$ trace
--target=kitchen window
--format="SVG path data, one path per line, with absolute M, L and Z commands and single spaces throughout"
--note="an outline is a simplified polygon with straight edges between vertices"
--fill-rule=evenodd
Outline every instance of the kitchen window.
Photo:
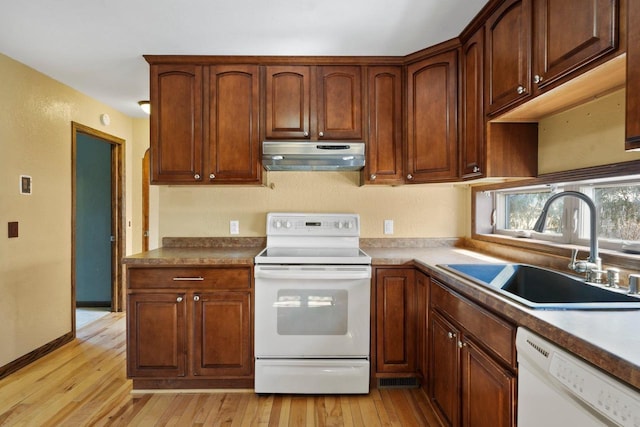
M 589 210 L 584 202 L 574 197 L 564 197 L 556 200 L 549 208 L 545 230 L 542 234 L 532 231 L 546 201 L 554 193 L 570 190 L 582 192 L 590 197 L 595 203 L 599 220 L 598 233 L 600 247 L 634 253 L 640 252 L 640 176 L 623 178 L 591 180 L 561 184 L 549 184 L 478 192 L 476 197 L 477 215 L 486 214 L 487 207 L 491 210 L 489 227 L 484 231 L 486 233 L 585 246 L 589 244 Z

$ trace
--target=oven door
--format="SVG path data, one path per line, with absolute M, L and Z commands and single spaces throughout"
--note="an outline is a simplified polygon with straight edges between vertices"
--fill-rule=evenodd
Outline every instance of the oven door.
M 365 265 L 325 266 L 321 265 L 256 265 L 255 271 L 255 358 L 368 358 L 369 349 L 371 266 Z

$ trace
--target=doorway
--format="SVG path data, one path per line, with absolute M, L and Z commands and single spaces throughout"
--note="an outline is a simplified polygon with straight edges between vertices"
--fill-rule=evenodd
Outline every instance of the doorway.
M 122 301 L 121 276 L 119 261 L 124 252 L 124 209 L 122 196 L 123 192 L 123 148 L 124 140 L 73 122 L 72 127 L 72 322 L 74 334 L 78 324 L 110 311 L 122 311 Z M 78 308 L 83 312 L 75 312 Z

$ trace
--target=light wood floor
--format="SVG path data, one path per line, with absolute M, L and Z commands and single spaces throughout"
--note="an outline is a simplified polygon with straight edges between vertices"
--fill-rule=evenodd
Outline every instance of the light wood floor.
M 158 426 L 170 425 L 181 426 L 200 425 L 225 426 L 437 426 L 424 394 L 416 389 L 373 390 L 368 396 L 308 396 L 286 395 L 258 396 L 251 392 L 177 393 L 131 394 L 131 381 L 126 379 L 125 364 L 125 314 L 112 313 L 78 330 L 76 340 L 0 381 L 0 426 L 83 426 L 87 425 Z

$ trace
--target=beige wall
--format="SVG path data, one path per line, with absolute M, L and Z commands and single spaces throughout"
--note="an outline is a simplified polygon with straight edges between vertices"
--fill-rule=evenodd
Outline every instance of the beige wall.
M 449 184 L 427 185 L 408 185 L 396 187 L 382 186 L 358 186 L 358 172 L 269 172 L 267 187 L 160 187 L 160 236 L 229 236 L 229 220 L 240 220 L 240 236 L 265 236 L 265 214 L 272 211 L 331 212 L 354 212 L 360 214 L 362 225 L 361 236 L 366 237 L 452 237 L 465 235 L 465 225 L 468 220 L 465 204 L 468 194 L 466 188 Z M 386 218 L 394 220 L 394 236 L 383 236 L 383 222 Z
M 0 367 L 71 331 L 71 122 L 74 121 L 126 140 L 126 158 L 130 158 L 132 142 L 132 119 L 36 71 L 0 54 L 0 195 L 0 338 Z M 33 176 L 33 195 L 19 195 L 19 178 L 21 174 Z M 19 221 L 19 238 L 7 238 L 7 224 L 11 221 Z M 131 183 L 127 181 L 126 195 L 127 219 L 131 219 Z M 111 116 L 111 125 L 105 128 L 98 118 L 103 112 Z M 131 175 L 131 164 L 127 161 L 126 175 Z M 127 242 L 127 251 L 131 250 L 131 238 Z
M 598 98 L 593 101 L 541 120 L 539 124 L 539 174 L 628 161 L 640 159 L 640 152 L 624 152 L 625 124 L 624 110 L 625 106 L 625 90 L 621 90 Z

